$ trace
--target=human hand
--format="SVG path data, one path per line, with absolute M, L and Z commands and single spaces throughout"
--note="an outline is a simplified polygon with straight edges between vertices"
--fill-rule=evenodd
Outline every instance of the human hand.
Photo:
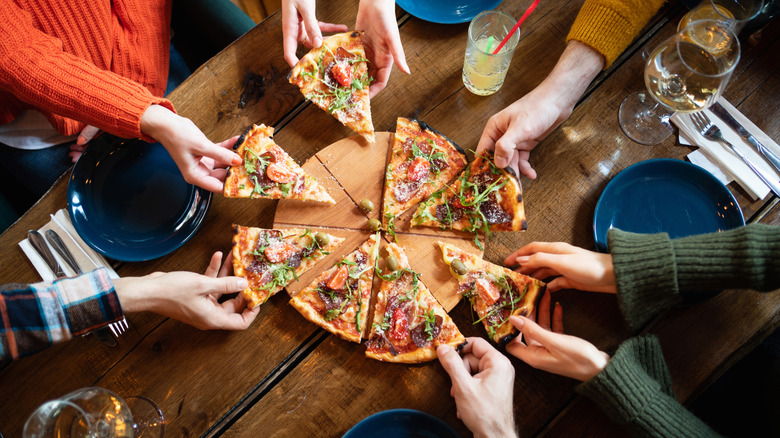
M 221 303 L 217 302 L 220 296 L 241 291 L 247 287 L 247 280 L 240 277 L 226 276 L 232 268 L 232 254 L 229 254 L 221 268 L 222 253 L 218 251 L 214 253 L 204 275 L 188 272 L 153 273 L 143 277 L 129 277 L 115 280 L 114 285 L 124 312 L 151 311 L 184 322 L 202 330 L 213 329 L 244 330 L 251 324 L 259 312 L 260 306 L 250 310 L 241 294 Z
M 516 437 L 513 410 L 513 392 L 515 371 L 508 358 L 498 351 L 482 338 L 467 338 L 468 344 L 464 347 L 462 359 L 450 345 L 440 345 L 437 349 L 437 357 L 452 381 L 451 395 L 456 400 L 457 415 L 476 437 Z
M 298 43 L 302 43 L 309 49 L 322 46 L 322 32 L 345 32 L 349 29 L 346 25 L 318 22 L 315 15 L 315 0 L 282 0 L 282 11 L 283 51 L 286 62 L 292 67 L 299 61 L 296 55 Z
M 141 120 L 141 131 L 160 142 L 170 154 L 186 181 L 212 192 L 221 192 L 223 188 L 223 183 L 227 173 L 226 166 L 242 164 L 240 156 L 231 150 L 238 137 L 234 137 L 217 144 L 211 142 L 195 124 L 189 119 L 179 116 L 166 108 L 158 105 L 151 105 L 143 114 Z
M 561 305 L 557 302 L 553 311 L 552 324 L 552 331 L 550 331 L 550 293 L 546 292 L 541 301 L 538 310 L 539 318 L 539 324 L 525 317 L 510 316 L 509 320 L 522 334 L 511 341 L 506 347 L 507 351 L 532 367 L 582 381 L 588 380 L 605 368 L 610 359 L 609 355 L 599 350 L 592 344 L 582 339 L 572 336 L 563 334 L 563 314 Z
M 536 172 L 529 163 L 530 153 L 540 141 L 544 138 L 571 114 L 573 107 L 561 107 L 554 100 L 552 94 L 555 90 L 539 86 L 512 104 L 489 119 L 484 129 L 478 144 L 477 155 L 487 150 L 495 151 L 494 159 L 495 165 L 501 168 L 509 167 L 514 170 L 516 175 L 522 174 L 533 180 L 538 176 Z
M 539 279 L 543 279 L 553 276 L 560 276 L 547 284 L 547 291 L 552 292 L 563 289 L 575 289 L 587 291 L 616 293 L 617 289 L 612 258 L 611 254 L 604 254 L 586 250 L 566 243 L 534 242 L 524 246 L 508 256 L 504 261 L 505 266 L 521 265 L 515 271 Z
M 386 86 L 394 63 L 399 69 L 408 74 L 410 73 L 405 57 L 395 16 L 395 2 L 391 0 L 362 0 L 359 5 L 355 28 L 364 31 L 363 41 L 367 58 L 370 62 L 369 67 L 369 75 L 375 79 L 369 90 L 369 97 L 372 98 Z
M 576 40 L 570 40 L 552 71 L 539 86 L 505 109 L 490 118 L 479 141 L 477 154 L 487 150 L 495 150 L 494 162 L 500 168 L 508 167 L 534 180 L 537 175 L 529 162 L 530 153 L 538 143 L 571 115 L 572 110 L 591 82 L 605 65 L 605 57 L 594 49 Z
M 86 148 L 87 143 L 97 136 L 101 129 L 91 125 L 87 125 L 80 133 L 76 142 L 70 145 L 68 154 L 74 164 L 76 163 Z

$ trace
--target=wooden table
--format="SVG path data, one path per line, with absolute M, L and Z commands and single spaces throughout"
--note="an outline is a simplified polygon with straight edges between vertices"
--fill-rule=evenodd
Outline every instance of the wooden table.
M 150 313 L 129 315 L 130 330 L 110 349 L 91 337 L 75 340 L 13 363 L 0 371 L 0 431 L 7 436 L 19 436 L 26 417 L 41 403 L 83 386 L 103 386 L 125 396 L 142 394 L 156 401 L 166 413 L 168 436 L 339 436 L 365 416 L 391 408 L 419 409 L 441 418 L 465 436 L 471 435 L 457 418 L 447 375 L 436 362 L 411 367 L 366 360 L 363 347 L 345 342 L 304 321 L 280 293 L 263 306 L 253 326 L 242 332 L 202 331 Z M 600 75 L 568 120 L 537 147 L 531 158 L 540 178 L 523 182 L 529 228 L 516 236 L 516 246 L 535 240 L 560 240 L 591 249 L 594 245 L 591 221 L 597 198 L 611 178 L 633 163 L 656 157 L 682 158 L 691 150 L 670 139 L 658 146 L 643 146 L 630 141 L 619 129 L 616 113 L 621 100 L 630 92 L 643 88 L 641 48 L 654 46 L 672 34 L 683 11 L 672 5 L 658 14 L 641 38 L 607 71 Z M 505 85 L 492 97 L 478 97 L 465 90 L 460 79 L 467 26 L 431 24 L 398 11 L 401 36 L 412 74 L 393 73 L 388 87 L 371 102 L 376 131 L 393 131 L 397 115 L 419 117 L 464 146 L 474 149 L 488 117 L 534 88 L 554 65 L 582 1 L 542 3 L 527 22 Z M 286 82 L 287 68 L 281 53 L 281 17 L 277 12 L 202 67 L 169 96 L 181 114 L 191 118 L 214 141 L 231 137 L 256 121 L 276 127 L 276 139 L 301 163 L 321 148 L 352 134 L 327 114 L 303 100 L 297 89 Z M 671 371 L 677 397 L 686 404 L 779 324 L 780 294 L 726 291 L 708 302 L 667 312 L 644 329 L 659 336 Z M 516 360 L 515 416 L 522 435 L 577 436 L 614 436 L 626 433 L 574 392 L 576 381 L 535 370 Z M 202 272 L 212 252 L 230 249 L 231 223 L 268 227 L 272 224 L 276 202 L 228 200 L 217 195 L 199 233 L 176 252 L 151 262 L 117 264 L 121 276 L 143 275 L 155 271 L 188 270 Z M 743 45 L 744 55 L 724 95 L 772 138 L 780 140 L 780 119 L 776 118 L 780 83 L 777 31 L 766 31 L 758 46 Z M 564 306 L 567 332 L 584 338 L 610 352 L 631 334 L 623 322 L 614 296 L 563 291 L 555 296 Z M 46 196 L 0 238 L 0 283 L 40 281 L 17 244 L 29 229 L 45 225 L 49 214 L 66 205 L 66 178 L 61 179 Z M 780 224 L 776 198 L 754 202 L 734 184 L 730 185 L 748 221 Z M 318 19 L 353 24 L 357 6 L 355 2 L 318 2 Z M 461 303 L 451 313 L 466 335 L 483 335 L 482 326 L 472 326 L 468 308 Z M 530 1 L 503 3 L 499 8 L 519 17 Z M 492 246 L 487 257 L 500 260 L 510 248 Z

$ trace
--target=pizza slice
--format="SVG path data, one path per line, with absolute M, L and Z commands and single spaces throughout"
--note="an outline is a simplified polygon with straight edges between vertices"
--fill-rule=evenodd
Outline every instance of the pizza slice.
M 383 201 L 382 223 L 388 230 L 393 230 L 393 220 L 405 211 L 443 187 L 458 175 L 466 167 L 467 163 L 464 151 L 455 143 L 423 122 L 402 117 L 398 117 L 395 135 L 386 171 Z
M 250 285 L 241 293 L 252 308 L 263 303 L 300 275 L 307 271 L 346 239 L 319 232 L 314 233 L 309 229 L 265 229 L 234 225 L 232 248 L 234 275 L 246 278 Z
M 522 190 L 518 180 L 511 169 L 501 169 L 494 165 L 492 154 L 478 155 L 470 166 L 463 172 L 454 183 L 436 192 L 420 205 L 412 220 L 412 226 L 427 226 L 466 231 L 475 233 L 480 230 L 488 231 L 521 231 L 527 228 L 523 203 Z
M 354 342 L 360 342 L 367 318 L 372 287 L 374 266 L 377 254 L 377 235 L 372 235 L 365 243 L 323 273 L 305 289 L 290 300 L 290 304 L 294 307 L 307 319 L 343 339 Z
M 243 164 L 229 167 L 225 181 L 223 193 L 225 197 L 243 198 L 294 199 L 335 204 L 335 202 L 324 187 L 319 184 L 316 179 L 303 170 L 287 153 L 272 140 L 273 128 L 262 124 L 253 126 L 243 133 L 233 147 L 243 160 Z
M 313 49 L 294 66 L 289 76 L 289 82 L 298 86 L 305 97 L 330 114 L 346 126 L 362 136 L 371 144 L 375 141 L 374 130 L 370 111 L 369 86 L 372 79 L 368 73 L 368 64 L 362 40 L 362 30 L 332 35 L 324 39 L 321 47 Z
M 478 256 L 464 251 L 452 245 L 439 242 L 444 261 L 450 268 L 451 273 L 459 282 L 458 292 L 469 299 L 472 307 L 484 325 L 490 338 L 498 344 L 504 344 L 516 336 L 519 332 L 508 320 L 510 316 L 529 316 L 533 314 L 537 299 L 546 287 L 544 282 L 483 260 Z
M 398 245 L 392 243 L 387 246 L 388 256 L 385 260 L 389 272 L 385 275 L 378 274 L 382 279 L 380 289 L 377 295 L 371 332 L 366 343 L 367 347 L 366 356 L 382 361 L 404 363 L 415 363 L 433 360 L 436 356 L 437 345 L 447 344 L 459 350 L 465 343 L 465 338 L 440 304 L 423 283 L 419 274 L 411 269 L 407 257 Z M 390 262 L 391 256 L 395 261 Z M 391 270 L 392 266 L 398 269 Z

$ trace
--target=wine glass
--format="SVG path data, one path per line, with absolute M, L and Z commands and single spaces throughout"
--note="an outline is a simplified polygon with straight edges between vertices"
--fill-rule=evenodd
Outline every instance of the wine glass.
M 692 10 L 685 14 L 678 25 L 678 31 L 680 31 L 694 21 L 706 19 L 721 21 L 726 23 L 738 34 L 747 23 L 760 14 L 765 4 L 763 0 L 709 0 L 703 2 Z
M 127 402 L 106 388 L 90 387 L 77 390 L 57 399 L 49 401 L 40 406 L 26 421 L 23 432 L 23 438 L 62 437 L 112 438 L 133 438 L 146 437 L 163 438 L 165 419 L 159 407 L 145 396 L 129 397 Z
M 688 113 L 703 110 L 713 104 L 722 93 L 740 57 L 740 45 L 735 33 L 728 24 L 715 20 L 697 20 L 654 49 L 647 60 L 644 72 L 646 90 L 631 94 L 622 102 L 619 112 L 620 125 L 626 135 L 638 143 L 648 145 L 658 144 L 670 136 L 673 130 L 669 120 L 674 112 Z

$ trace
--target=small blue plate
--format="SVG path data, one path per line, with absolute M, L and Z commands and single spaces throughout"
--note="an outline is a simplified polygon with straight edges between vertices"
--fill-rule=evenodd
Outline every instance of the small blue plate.
M 342 438 L 461 438 L 451 427 L 441 420 L 424 412 L 408 409 L 393 409 L 374 414 L 360 421 L 345 434 Z
M 467 22 L 483 11 L 493 9 L 500 4 L 503 0 L 429 0 L 425 1 L 413 0 L 396 0 L 397 5 L 413 16 L 431 22 L 445 24 L 450 24 Z
M 728 230 L 745 224 L 743 215 L 739 205 L 729 190 L 711 174 L 697 165 L 674 159 L 653 159 L 637 163 L 620 172 L 606 186 L 596 206 L 594 216 L 594 231 L 597 251 L 608 252 L 607 231 L 612 228 L 638 233 L 668 233 L 671 238 Z
M 68 186 L 68 210 L 75 229 L 84 241 L 95 250 L 110 258 L 121 261 L 145 261 L 163 256 L 179 248 L 196 232 L 206 215 L 211 201 L 212 193 L 185 182 L 175 163 L 163 146 L 158 143 L 151 144 L 140 140 L 126 140 L 105 134 L 91 142 L 72 170 Z

